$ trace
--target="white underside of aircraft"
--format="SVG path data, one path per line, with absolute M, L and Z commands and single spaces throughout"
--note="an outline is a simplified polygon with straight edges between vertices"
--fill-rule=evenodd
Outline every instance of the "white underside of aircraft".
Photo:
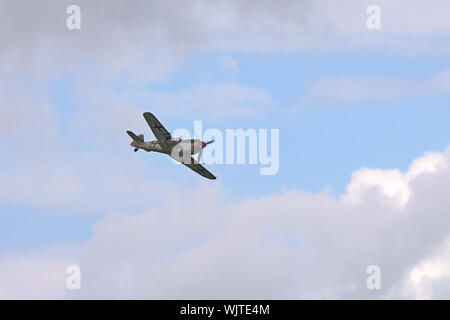
M 130 131 L 126 132 L 133 140 L 130 145 L 134 147 L 135 152 L 141 149 L 150 152 L 157 152 L 167 154 L 177 161 L 182 163 L 189 168 L 206 178 L 211 179 L 215 179 L 217 178 L 213 175 L 199 163 L 201 157 L 202 149 L 215 140 L 204 142 L 198 139 L 188 139 L 184 140 L 180 138 L 173 138 L 169 132 L 164 128 L 156 117 L 151 112 L 145 112 L 143 115 L 151 129 L 157 140 L 145 142 L 143 134 L 137 135 Z M 196 160 L 190 156 L 198 153 L 198 160 Z

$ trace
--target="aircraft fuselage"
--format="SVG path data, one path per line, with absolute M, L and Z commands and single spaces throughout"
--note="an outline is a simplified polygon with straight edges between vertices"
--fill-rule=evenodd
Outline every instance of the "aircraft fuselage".
M 207 145 L 199 139 L 188 139 L 184 140 L 180 139 L 175 139 L 177 140 L 172 140 L 165 146 L 161 144 L 156 140 L 142 142 L 133 140 L 131 143 L 131 146 L 144 150 L 148 152 L 157 152 L 171 155 L 173 154 L 181 157 L 188 154 L 190 155 L 198 153 L 198 152 Z
M 176 161 L 181 163 L 198 174 L 210 180 L 214 180 L 217 178 L 200 164 L 202 153 L 202 149 L 209 144 L 214 142 L 214 140 L 204 142 L 198 139 L 188 139 L 184 140 L 180 138 L 174 138 L 152 113 L 144 111 L 143 116 L 157 140 L 149 141 L 144 141 L 144 135 L 142 134 L 137 135 L 131 131 L 125 131 L 132 139 L 131 146 L 134 147 L 134 152 L 137 152 L 140 148 L 148 152 L 157 152 L 167 154 Z M 198 153 L 197 159 L 193 159 L 192 155 Z

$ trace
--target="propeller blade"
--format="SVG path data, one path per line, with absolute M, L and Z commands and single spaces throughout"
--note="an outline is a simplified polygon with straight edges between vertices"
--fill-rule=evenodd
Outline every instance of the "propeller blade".
M 208 142 L 206 142 L 206 145 L 210 144 L 216 141 L 214 139 Z

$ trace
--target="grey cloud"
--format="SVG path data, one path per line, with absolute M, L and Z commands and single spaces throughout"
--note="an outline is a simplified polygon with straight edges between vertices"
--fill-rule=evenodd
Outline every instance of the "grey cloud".
M 213 50 L 230 50 L 259 52 L 325 50 L 360 48 L 390 49 L 405 54 L 422 50 L 430 50 L 435 53 L 446 53 L 449 49 L 441 39 L 425 44 L 433 36 L 439 37 L 448 35 L 449 26 L 445 14 L 448 2 L 443 0 L 433 7 L 426 1 L 414 0 L 407 4 L 385 0 L 379 4 L 383 11 L 383 29 L 378 33 L 369 33 L 365 26 L 367 15 L 365 10 L 371 1 L 327 1 L 321 2 L 288 0 L 278 1 L 211 1 L 199 0 L 187 2 L 183 1 L 76 1 L 82 12 L 82 30 L 68 31 L 65 25 L 67 7 L 72 1 L 7 1 L 1 2 L 0 36 L 2 43 L 0 51 L 0 65 L 3 75 L 23 70 L 38 70 L 37 74 L 57 70 L 72 71 L 76 73 L 92 71 L 96 68 L 113 77 L 128 74 L 134 81 L 151 80 L 161 80 L 168 72 L 172 71 L 187 57 L 194 52 Z

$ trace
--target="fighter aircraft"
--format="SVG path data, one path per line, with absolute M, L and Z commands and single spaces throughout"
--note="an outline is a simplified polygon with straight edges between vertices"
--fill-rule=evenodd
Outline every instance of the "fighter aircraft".
M 156 117 L 151 112 L 145 112 L 143 115 L 146 121 L 150 127 L 157 140 L 145 142 L 143 134 L 137 135 L 130 131 L 126 133 L 134 140 L 130 143 L 136 153 L 140 148 L 148 152 L 152 151 L 167 154 L 177 161 L 181 162 L 186 166 L 202 176 L 213 180 L 217 178 L 213 175 L 199 163 L 201 158 L 202 149 L 215 140 L 204 142 L 198 139 L 189 139 L 183 140 L 180 138 L 173 138 L 169 132 L 164 128 Z M 191 155 L 199 153 L 196 161 Z

